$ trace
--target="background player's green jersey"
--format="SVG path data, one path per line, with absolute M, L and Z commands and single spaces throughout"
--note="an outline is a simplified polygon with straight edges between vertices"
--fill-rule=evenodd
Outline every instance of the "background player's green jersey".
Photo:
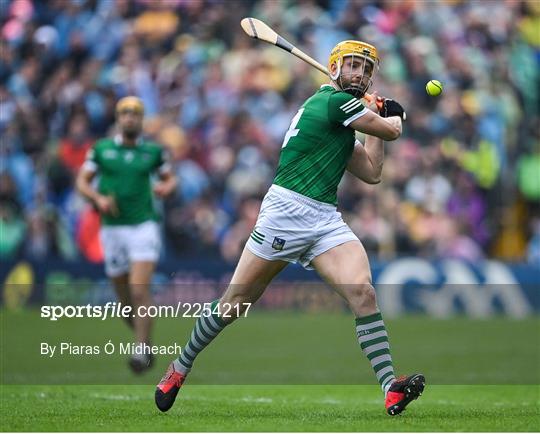
M 355 132 L 349 125 L 367 112 L 360 100 L 345 92 L 336 90 L 331 85 L 323 85 L 316 93 L 305 102 L 293 119 L 284 139 L 276 175 L 273 183 L 319 201 L 337 205 L 337 188 L 353 150 L 355 139 Z
M 154 142 L 139 140 L 135 146 L 123 146 L 119 135 L 113 139 L 103 139 L 98 141 L 89 152 L 85 164 L 86 168 L 98 172 L 98 190 L 99 194 L 114 196 L 119 212 L 116 217 L 110 214 L 102 215 L 102 223 L 106 225 L 134 225 L 150 220 L 157 220 L 157 214 L 153 206 L 150 177 L 155 170 L 165 170 L 167 166 L 163 148 Z

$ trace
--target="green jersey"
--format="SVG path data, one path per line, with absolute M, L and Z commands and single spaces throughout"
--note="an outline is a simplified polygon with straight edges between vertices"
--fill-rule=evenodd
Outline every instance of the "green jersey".
M 337 188 L 353 150 L 355 141 L 355 131 L 349 127 L 350 123 L 364 115 L 367 111 L 360 100 L 345 92 L 336 90 L 331 85 L 323 85 L 317 92 L 304 103 L 293 119 L 284 139 L 276 175 L 273 183 L 319 201 L 337 205 Z
M 121 142 L 121 136 L 117 136 L 113 139 L 104 139 L 97 141 L 93 147 L 88 153 L 84 168 L 98 173 L 98 193 L 115 197 L 119 213 L 116 217 L 110 214 L 102 215 L 102 222 L 106 225 L 134 225 L 150 220 L 157 220 L 157 215 L 153 203 L 151 189 L 150 177 L 155 171 L 164 172 L 170 170 L 163 148 L 154 142 L 139 139 L 135 146 L 124 146 Z

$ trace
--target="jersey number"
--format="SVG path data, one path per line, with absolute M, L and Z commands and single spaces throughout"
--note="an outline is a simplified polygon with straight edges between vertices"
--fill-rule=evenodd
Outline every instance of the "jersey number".
M 286 146 L 291 138 L 297 136 L 299 129 L 295 129 L 305 108 L 301 108 L 294 117 L 291 122 L 291 124 L 285 136 L 283 141 L 282 148 L 286 147 Z

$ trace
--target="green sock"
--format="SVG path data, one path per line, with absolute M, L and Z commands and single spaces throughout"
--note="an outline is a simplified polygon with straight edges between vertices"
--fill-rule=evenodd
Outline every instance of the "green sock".
M 198 318 L 189 340 L 183 348 L 180 356 L 175 362 L 175 368 L 184 374 L 188 374 L 192 367 L 194 361 L 198 354 L 211 343 L 214 338 L 228 325 L 216 314 L 213 313 L 209 316 L 202 316 Z M 218 304 L 219 300 L 214 300 L 211 305 L 211 312 L 213 312 L 216 305 Z
M 387 332 L 380 312 L 368 316 L 356 318 L 356 333 L 362 350 L 369 360 L 379 383 L 384 393 L 386 394 L 392 382 L 395 378 Z

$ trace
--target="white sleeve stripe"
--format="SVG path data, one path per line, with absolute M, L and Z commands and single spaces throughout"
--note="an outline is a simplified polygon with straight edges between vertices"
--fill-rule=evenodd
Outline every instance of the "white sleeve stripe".
M 83 163 L 82 168 L 83 169 L 87 171 L 94 172 L 95 172 L 98 170 L 98 166 L 95 162 L 90 160 L 87 160 Z
M 348 127 L 351 122 L 352 124 L 352 122 L 366 114 L 368 111 L 368 109 L 364 107 L 365 108 L 361 111 L 355 114 L 349 118 L 344 121 L 343 124 L 346 127 Z
M 343 112 L 348 113 L 352 111 L 361 105 L 362 103 L 361 101 L 357 101 L 359 102 L 355 104 L 351 106 L 350 106 Z
M 359 101 L 358 99 L 353 97 L 353 98 L 345 103 L 339 107 L 340 109 L 344 110 L 352 103 L 358 102 Z

